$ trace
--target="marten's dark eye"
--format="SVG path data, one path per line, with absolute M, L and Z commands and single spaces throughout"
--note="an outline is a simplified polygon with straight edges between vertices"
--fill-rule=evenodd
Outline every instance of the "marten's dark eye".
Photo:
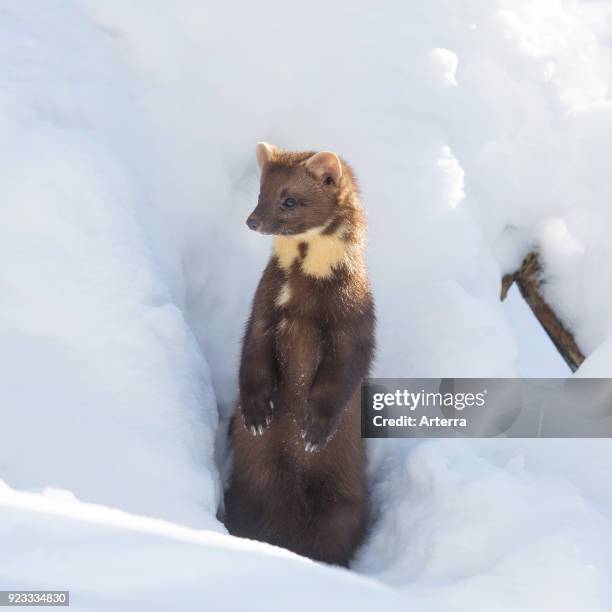
M 297 205 L 297 201 L 296 199 L 292 197 L 288 197 L 283 200 L 281 204 L 282 207 L 288 209 L 293 208 Z
M 327 176 L 326 178 L 325 176 L 324 183 L 326 185 L 333 185 L 334 183 L 334 181 L 332 177 L 331 176 Z

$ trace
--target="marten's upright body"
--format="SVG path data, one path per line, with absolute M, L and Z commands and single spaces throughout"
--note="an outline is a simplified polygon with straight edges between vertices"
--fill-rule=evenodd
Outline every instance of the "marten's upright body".
M 231 433 L 234 451 L 234 467 L 225 500 L 226 524 L 231 533 L 276 544 L 320 561 L 346 565 L 363 537 L 367 515 L 367 495 L 364 468 L 364 450 L 360 432 L 360 384 L 368 372 L 374 348 L 374 309 L 363 259 L 365 222 L 354 178 L 349 167 L 333 153 L 292 153 L 260 142 L 256 151 L 262 173 L 259 203 L 247 222 L 250 228 L 275 237 L 274 252 L 259 283 L 244 338 L 240 371 L 240 399 Z

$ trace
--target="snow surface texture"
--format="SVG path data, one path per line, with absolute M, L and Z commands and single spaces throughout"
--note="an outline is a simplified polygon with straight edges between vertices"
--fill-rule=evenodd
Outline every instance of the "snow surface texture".
M 387 376 L 464 376 L 563 375 L 558 359 L 543 359 L 542 334 L 528 324 L 520 300 L 499 304 L 500 275 L 515 268 L 532 244 L 540 247 L 548 275 L 547 296 L 572 328 L 588 358 L 577 375 L 612 376 L 612 177 L 609 160 L 612 125 L 610 74 L 610 1 L 497 0 L 372 3 L 244 3 L 77 1 L 0 3 L 0 394 L 3 436 L 0 457 L 0 588 L 70 588 L 73 609 L 286 609 L 288 599 L 293 609 L 543 610 L 612 610 L 612 492 L 609 485 L 612 445 L 606 440 L 378 441 L 370 446 L 370 474 L 376 523 L 351 572 L 321 566 L 272 547 L 229 537 L 215 516 L 220 498 L 224 427 L 235 397 L 239 341 L 252 293 L 269 253 L 269 240 L 248 231 L 243 222 L 255 203 L 258 180 L 253 147 L 261 139 L 289 148 L 335 149 L 355 166 L 370 221 L 368 258 L 379 314 L 377 374 Z

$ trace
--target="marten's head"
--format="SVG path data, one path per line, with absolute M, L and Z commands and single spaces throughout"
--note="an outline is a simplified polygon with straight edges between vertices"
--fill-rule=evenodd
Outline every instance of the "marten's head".
M 283 151 L 268 143 L 260 142 L 257 146 L 257 158 L 261 171 L 261 180 L 258 204 L 247 220 L 248 227 L 263 234 L 292 236 L 318 229 L 322 231 L 332 223 L 337 217 L 339 199 L 344 183 L 351 178 L 346 176 L 340 158 L 335 153 L 326 151 L 316 153 L 312 152 L 299 153 Z

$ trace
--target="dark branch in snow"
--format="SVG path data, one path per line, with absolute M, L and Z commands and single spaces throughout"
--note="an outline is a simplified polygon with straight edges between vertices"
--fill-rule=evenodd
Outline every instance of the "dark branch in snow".
M 501 301 L 505 299 L 512 284 L 516 282 L 523 297 L 559 352 L 562 356 L 572 371 L 576 371 L 585 359 L 572 334 L 564 325 L 551 307 L 544 298 L 541 290 L 542 278 L 542 269 L 537 252 L 530 252 L 525 258 L 520 268 L 514 273 L 505 275 L 502 280 L 501 295 Z

